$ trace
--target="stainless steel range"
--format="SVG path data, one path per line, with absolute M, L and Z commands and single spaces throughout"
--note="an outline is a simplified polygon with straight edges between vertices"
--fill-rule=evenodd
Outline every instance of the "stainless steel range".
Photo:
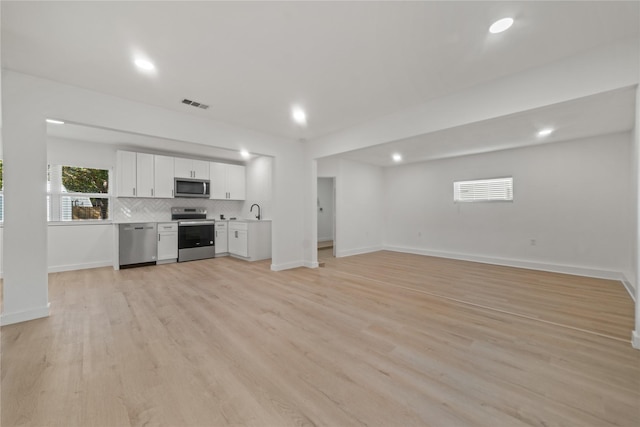
M 183 208 L 175 207 L 171 209 L 171 216 L 172 220 L 178 220 L 178 262 L 212 258 L 215 256 L 215 243 L 214 238 L 215 228 L 215 223 L 212 219 L 206 220 L 207 212 L 205 208 Z

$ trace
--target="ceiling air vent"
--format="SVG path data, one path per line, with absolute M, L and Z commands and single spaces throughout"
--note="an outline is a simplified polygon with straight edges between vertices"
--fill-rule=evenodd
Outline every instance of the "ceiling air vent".
M 185 104 L 202 109 L 208 109 L 209 107 L 209 105 L 204 104 L 194 101 L 188 99 L 184 99 L 183 98 L 182 103 Z

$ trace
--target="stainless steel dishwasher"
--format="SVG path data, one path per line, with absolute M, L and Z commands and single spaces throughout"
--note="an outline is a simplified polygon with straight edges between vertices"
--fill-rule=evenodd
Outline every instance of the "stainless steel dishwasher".
M 119 224 L 119 264 L 121 268 L 131 266 L 150 263 L 155 264 L 157 259 L 157 223 L 129 223 L 129 224 Z

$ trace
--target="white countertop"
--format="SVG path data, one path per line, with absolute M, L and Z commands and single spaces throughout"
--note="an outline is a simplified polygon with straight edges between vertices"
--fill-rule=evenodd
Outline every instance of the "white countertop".
M 180 220 L 173 220 L 151 221 L 146 221 L 142 220 L 138 221 L 134 220 L 128 220 L 124 221 L 117 221 L 109 222 L 109 224 L 119 225 L 120 224 L 146 223 L 176 223 Z M 214 218 L 205 218 L 208 220 L 213 220 L 217 222 L 271 222 L 271 219 L 260 219 L 244 218 L 232 220 L 227 218 L 223 220 Z M 97 221 L 92 223 L 98 223 Z

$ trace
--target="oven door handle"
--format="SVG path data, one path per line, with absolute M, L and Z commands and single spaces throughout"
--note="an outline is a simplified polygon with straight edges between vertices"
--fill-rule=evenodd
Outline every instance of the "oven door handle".
M 179 222 L 178 225 L 181 226 L 190 226 L 209 225 L 213 225 L 216 223 L 213 221 L 186 221 L 184 222 Z

